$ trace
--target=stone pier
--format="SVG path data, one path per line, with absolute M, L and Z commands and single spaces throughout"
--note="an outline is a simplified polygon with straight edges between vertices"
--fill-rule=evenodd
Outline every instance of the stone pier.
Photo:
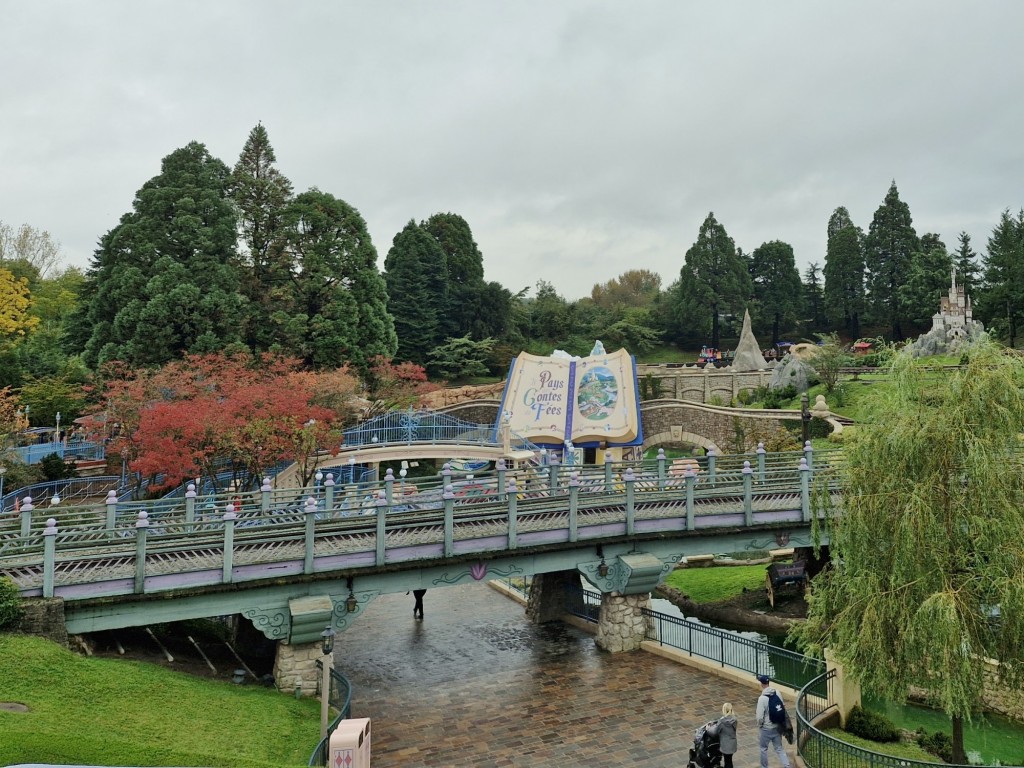
M 559 621 L 566 610 L 566 596 L 580 587 L 580 573 L 575 570 L 537 574 L 533 576 L 526 611 L 527 616 L 535 625 L 553 621 Z
M 651 609 L 650 593 L 623 595 L 616 592 L 603 594 L 598 623 L 596 643 L 599 648 L 614 653 L 636 650 L 646 638 L 649 630 L 653 628 L 652 620 L 642 614 L 641 609 Z
M 292 644 L 282 641 L 278 641 L 273 673 L 277 687 L 280 691 L 291 694 L 299 687 L 303 696 L 316 696 L 322 675 L 315 664 L 317 660 L 324 658 L 321 641 Z M 334 661 L 333 654 L 327 657 L 328 667 L 333 666 Z

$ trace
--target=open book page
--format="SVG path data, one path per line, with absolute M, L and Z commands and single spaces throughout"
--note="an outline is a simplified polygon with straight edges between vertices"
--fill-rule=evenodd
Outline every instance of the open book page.
M 570 416 L 570 433 L 573 443 L 609 442 L 620 443 L 635 440 L 639 433 L 636 378 L 633 361 L 627 350 L 621 349 L 613 353 L 583 358 L 576 362 L 574 373 L 574 394 Z

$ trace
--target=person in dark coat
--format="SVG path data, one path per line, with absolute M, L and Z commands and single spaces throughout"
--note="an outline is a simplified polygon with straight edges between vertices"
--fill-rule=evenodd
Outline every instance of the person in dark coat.
M 722 716 L 710 725 L 709 732 L 719 737 L 719 750 L 724 758 L 724 768 L 733 768 L 733 756 L 737 750 L 736 728 L 737 722 L 732 704 L 727 702 L 722 705 Z
M 423 619 L 424 612 L 423 605 L 423 599 L 427 589 L 414 589 L 413 593 L 415 601 L 414 606 L 414 617 L 421 619 Z

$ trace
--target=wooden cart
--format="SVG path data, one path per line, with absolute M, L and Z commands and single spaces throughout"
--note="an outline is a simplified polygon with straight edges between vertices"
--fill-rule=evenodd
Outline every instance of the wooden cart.
M 791 564 L 782 564 L 774 563 L 767 567 L 765 580 L 767 597 L 770 604 L 774 609 L 776 595 L 781 591 L 797 593 L 803 591 L 806 587 L 805 565 L 803 561 L 798 561 Z

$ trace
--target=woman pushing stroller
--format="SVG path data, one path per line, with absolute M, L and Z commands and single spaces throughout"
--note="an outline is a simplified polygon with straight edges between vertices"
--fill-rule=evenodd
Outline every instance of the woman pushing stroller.
M 726 702 L 722 706 L 722 717 L 708 725 L 708 733 L 718 737 L 719 750 L 724 759 L 723 768 L 733 768 L 733 756 L 737 750 L 736 728 L 737 720 L 731 703 Z

